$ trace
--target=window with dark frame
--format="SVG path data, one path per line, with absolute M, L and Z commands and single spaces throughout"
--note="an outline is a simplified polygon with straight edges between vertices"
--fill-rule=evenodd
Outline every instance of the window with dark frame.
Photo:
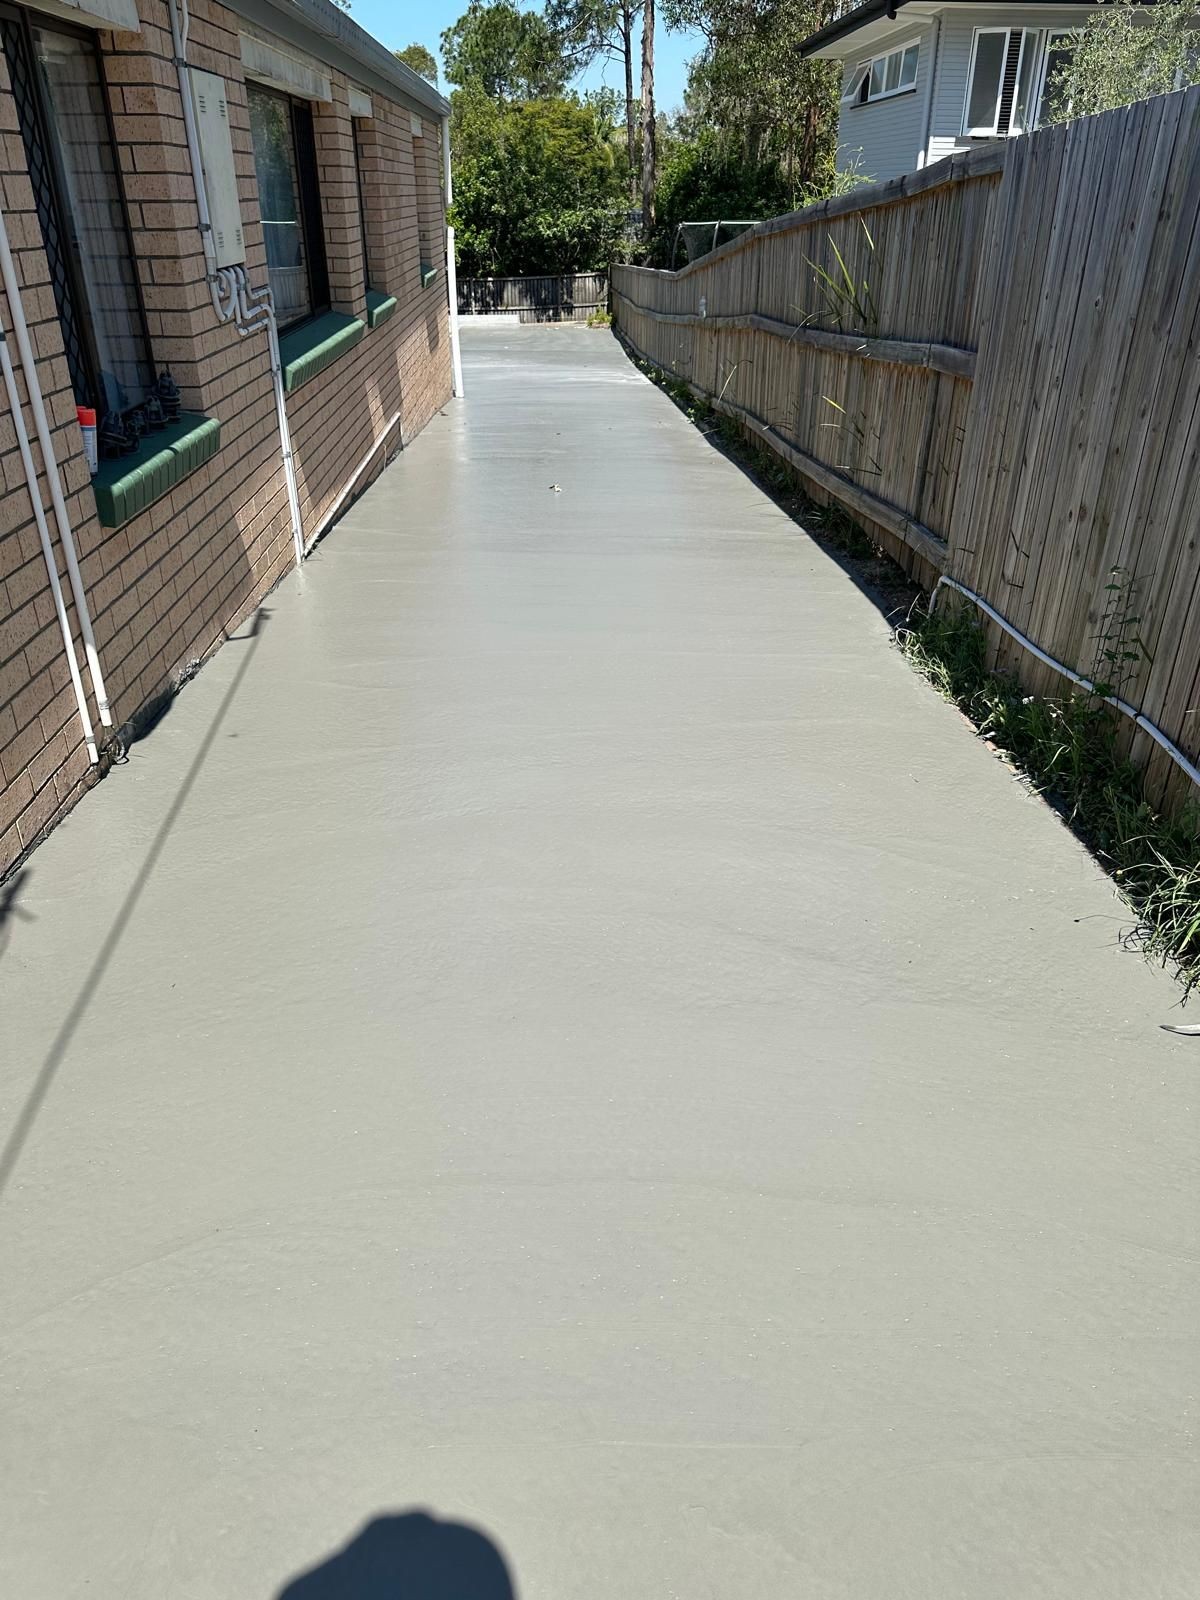
M 435 277 L 438 252 L 437 237 L 439 226 L 437 203 L 434 198 L 430 181 L 429 164 L 424 133 L 415 131 L 418 125 L 415 118 L 412 145 L 417 199 L 421 286 L 426 287 Z
M 268 276 L 280 328 L 286 328 L 321 314 L 329 308 L 330 300 L 311 106 L 252 81 L 247 87 L 256 176 L 266 251 Z
M 93 36 L 73 26 L 5 4 L 0 6 L 0 29 L 76 403 L 96 409 L 100 421 L 140 406 L 155 387 L 155 378 L 100 56 Z
M 353 122 L 354 159 L 360 226 L 364 287 L 368 291 L 372 289 L 367 229 L 367 219 L 365 199 L 364 160 L 361 142 L 360 122 L 356 118 Z

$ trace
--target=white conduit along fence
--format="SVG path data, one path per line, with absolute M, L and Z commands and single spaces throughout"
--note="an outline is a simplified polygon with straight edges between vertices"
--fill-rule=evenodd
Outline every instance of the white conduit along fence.
M 1096 693 L 1097 684 L 1051 656 L 1013 626 L 993 607 L 979 595 L 952 578 L 942 574 L 931 593 L 928 610 L 933 615 L 938 593 L 944 586 L 962 595 L 980 609 L 1005 632 L 1040 661 L 1090 693 Z M 1101 695 L 1101 700 L 1130 718 L 1158 744 L 1195 785 L 1200 786 L 1200 769 L 1152 722 L 1134 706 L 1114 695 Z

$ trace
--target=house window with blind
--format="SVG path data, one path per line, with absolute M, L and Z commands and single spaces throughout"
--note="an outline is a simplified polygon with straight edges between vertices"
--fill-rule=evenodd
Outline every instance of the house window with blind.
M 1030 131 L 1037 126 L 1039 97 L 1045 66 L 1045 34 L 1039 29 L 975 29 L 964 111 L 963 134 L 973 137 L 1005 137 Z
M 247 89 L 257 185 L 267 261 L 267 271 L 280 329 L 292 326 L 329 310 L 330 301 L 311 106 L 254 82 L 247 82 Z
M 78 404 L 96 409 L 100 421 L 118 417 L 144 403 L 155 382 L 100 60 L 93 37 L 65 23 L 15 7 L 0 4 L 0 33 L 50 274 L 71 384 Z

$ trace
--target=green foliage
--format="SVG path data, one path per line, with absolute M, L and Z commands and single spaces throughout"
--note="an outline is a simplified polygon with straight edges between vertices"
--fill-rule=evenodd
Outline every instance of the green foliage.
M 685 110 L 662 136 L 656 225 L 648 241 L 648 261 L 661 267 L 670 264 L 677 227 L 681 222 L 723 219 L 754 220 L 795 210 L 815 199 L 826 197 L 843 178 L 835 170 L 839 75 L 826 63 L 805 61 L 799 53 L 803 40 L 825 21 L 825 0 L 663 0 L 661 11 L 668 28 L 692 27 L 701 30 L 706 46 L 690 66 Z
M 739 150 L 725 143 L 712 133 L 703 133 L 694 142 L 669 141 L 661 168 L 656 201 L 656 226 L 650 241 L 650 262 L 657 266 L 669 266 L 678 223 L 696 220 L 741 220 L 765 218 L 791 209 L 792 192 L 778 163 L 772 159 L 751 164 Z
M 574 71 L 563 51 L 561 42 L 541 13 L 520 10 L 513 0 L 471 0 L 467 10 L 440 38 L 447 81 L 459 87 L 477 86 L 493 100 L 527 100 L 560 97 Z
M 420 43 L 414 42 L 403 49 L 394 52 L 396 58 L 434 85 L 438 83 L 438 63 L 433 53 Z
M 690 67 L 685 131 L 708 130 L 727 151 L 738 153 L 748 169 L 775 164 L 792 194 L 824 190 L 833 176 L 841 74 L 828 63 L 805 60 L 800 53 L 803 41 L 829 18 L 824 0 L 666 0 L 661 9 L 667 28 L 695 27 L 703 33 L 706 47 Z
M 874 334 L 878 327 L 878 314 L 868 278 L 856 283 L 832 234 L 827 234 L 827 240 L 836 264 L 832 271 L 806 257 L 808 266 L 812 269 L 815 285 L 824 303 L 824 322 L 839 331 L 862 331 Z M 864 219 L 860 216 L 859 220 L 872 256 L 876 246 Z
M 467 276 L 546 274 L 602 269 L 608 265 L 624 226 L 623 167 L 614 148 L 612 124 L 600 106 L 571 97 L 500 103 L 474 85 L 453 96 L 452 135 L 455 156 L 454 221 L 460 274 Z
M 683 265 L 683 255 L 674 248 L 678 224 L 693 221 L 754 221 L 787 213 L 834 194 L 845 192 L 860 180 L 851 172 L 826 171 L 807 188 L 796 188 L 776 158 L 749 161 L 739 147 L 712 130 L 704 131 L 694 138 L 681 137 L 671 128 L 660 141 L 660 149 L 665 149 L 658 189 L 656 222 L 645 259 L 652 266 Z
M 622 55 L 621 24 L 623 13 L 632 8 L 621 5 L 620 0 L 546 0 L 545 18 L 564 52 L 580 71 L 599 58 L 620 59 Z
M 1054 72 L 1047 87 L 1045 121 L 1058 122 L 1123 106 L 1135 101 L 1200 82 L 1200 55 L 1195 28 L 1200 12 L 1196 0 L 1164 0 L 1149 6 L 1130 0 L 1111 0 L 1073 35 L 1073 48 L 1065 63 Z

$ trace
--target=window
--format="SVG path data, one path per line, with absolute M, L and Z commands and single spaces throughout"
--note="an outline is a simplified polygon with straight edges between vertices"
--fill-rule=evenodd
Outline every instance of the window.
M 139 406 L 155 383 L 100 61 L 92 38 L 70 27 L 5 6 L 0 7 L 0 28 L 58 313 L 72 386 L 78 404 L 94 407 L 101 418 Z
M 362 146 L 362 132 L 359 121 L 355 119 L 353 123 L 354 153 L 363 271 L 365 289 L 369 291 L 372 287 L 369 254 L 367 240 L 367 218 L 365 198 L 366 187 L 364 177 L 364 154 Z
M 1062 91 L 1056 88 L 1054 80 L 1063 69 L 1069 65 L 1073 53 L 1076 34 L 1068 31 L 1055 31 L 1047 33 L 1038 118 L 1040 124 L 1051 110 L 1070 111 L 1070 103 L 1059 106 L 1058 101 Z
M 281 329 L 328 310 L 330 301 L 319 193 L 311 106 L 249 81 L 247 87 L 255 167 L 270 284 Z
M 860 63 L 853 68 L 842 99 L 844 104 L 863 104 L 912 90 L 916 84 L 919 50 L 919 44 L 915 42 L 907 46 Z
M 442 230 L 444 223 L 444 210 L 441 206 L 439 176 L 433 167 L 434 151 L 428 149 L 421 120 L 414 116 L 412 120 L 412 146 L 417 197 L 420 262 L 420 278 L 422 287 L 427 287 L 436 277 L 436 264 L 442 252 Z
M 963 133 L 975 137 L 1005 137 L 1033 130 L 1041 120 L 1046 85 L 1069 56 L 1072 36 L 1066 32 L 1011 28 L 975 30 L 964 114 Z

